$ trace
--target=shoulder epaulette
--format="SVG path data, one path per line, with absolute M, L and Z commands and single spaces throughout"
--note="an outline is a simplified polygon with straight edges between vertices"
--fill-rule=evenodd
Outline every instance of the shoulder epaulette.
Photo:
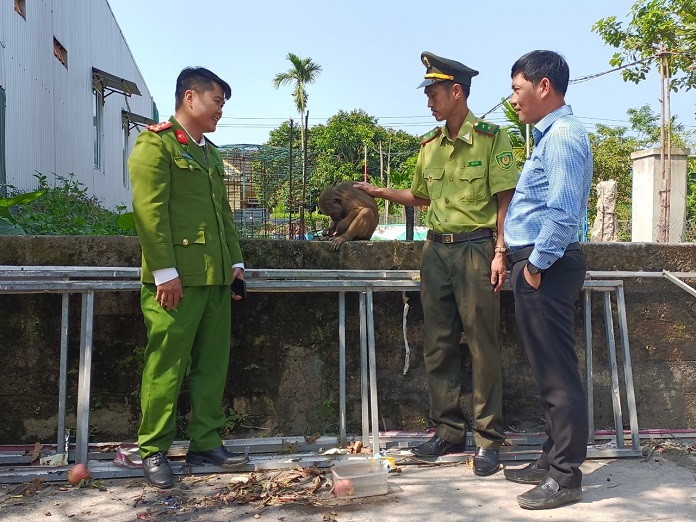
M 441 134 L 441 127 L 438 127 L 430 131 L 421 137 L 421 146 L 423 146 L 437 137 Z
M 155 132 L 159 132 L 167 129 L 171 127 L 172 126 L 172 122 L 168 121 L 167 122 L 163 122 L 155 124 L 149 125 L 146 128 L 151 131 Z
M 500 126 L 495 124 L 490 123 L 480 120 L 474 125 L 474 130 L 481 133 L 486 135 L 493 136 L 500 130 Z

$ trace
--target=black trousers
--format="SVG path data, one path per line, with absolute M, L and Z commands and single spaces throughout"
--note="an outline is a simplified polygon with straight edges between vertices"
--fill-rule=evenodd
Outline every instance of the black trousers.
M 539 467 L 550 470 L 548 475 L 563 487 L 578 488 L 583 480 L 579 467 L 586 458 L 588 434 L 588 414 L 585 394 L 578 370 L 578 361 L 575 349 L 575 303 L 581 291 L 586 271 L 586 263 L 581 249 L 569 251 L 542 274 L 542 282 L 536 290 L 527 283 L 524 277 L 525 260 L 513 264 L 511 275 L 511 284 L 514 295 L 516 322 L 532 368 L 544 408 L 548 438 L 543 447 Z

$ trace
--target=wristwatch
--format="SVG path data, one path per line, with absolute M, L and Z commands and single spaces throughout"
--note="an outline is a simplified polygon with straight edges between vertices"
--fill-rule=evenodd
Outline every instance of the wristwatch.
M 533 275 L 539 274 L 543 272 L 544 270 L 534 265 L 530 262 L 528 261 L 526 265 L 528 272 Z

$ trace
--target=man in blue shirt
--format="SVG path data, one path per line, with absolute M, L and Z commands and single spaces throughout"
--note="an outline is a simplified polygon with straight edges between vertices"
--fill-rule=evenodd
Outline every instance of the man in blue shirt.
M 527 509 L 550 509 L 579 500 L 582 496 L 580 466 L 585 459 L 588 434 L 588 414 L 584 391 L 577 366 L 574 327 L 575 302 L 582 288 L 586 270 L 585 258 L 577 240 L 578 226 L 587 203 L 592 177 L 593 160 L 588 134 L 565 101 L 570 69 L 563 57 L 552 51 L 533 51 L 517 59 L 511 71 L 513 93 L 510 101 L 523 124 L 534 124 L 534 152 L 525 164 L 505 220 L 504 235 L 509 251 L 507 257 L 511 266 L 511 285 L 514 294 L 516 320 L 536 381 L 544 407 L 548 438 L 537 461 L 521 469 L 505 469 L 505 477 L 512 481 L 537 486 L 516 498 L 520 506 Z

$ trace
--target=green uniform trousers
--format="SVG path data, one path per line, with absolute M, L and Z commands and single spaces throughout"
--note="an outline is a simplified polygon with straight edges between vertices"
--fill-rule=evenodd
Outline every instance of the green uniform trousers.
M 437 426 L 437 435 L 453 443 L 463 443 L 466 439 L 466 423 L 460 400 L 462 378 L 460 342 L 462 331 L 466 334 L 472 361 L 473 391 L 473 434 L 477 446 L 489 449 L 498 449 L 504 440 L 502 425 L 502 373 L 498 335 L 500 311 L 498 294 L 494 294 L 490 279 L 494 240 L 483 239 L 474 241 L 449 244 L 426 241 L 423 249 L 421 267 L 421 296 L 424 318 L 424 357 L 430 392 L 431 411 L 429 416 Z
M 224 427 L 225 419 L 222 407 L 222 398 L 227 376 L 230 346 L 231 316 L 231 298 L 229 285 L 207 286 L 187 286 L 183 288 L 184 297 L 180 301 L 176 310 L 165 311 L 155 299 L 156 286 L 151 284 L 143 284 L 141 292 L 141 304 L 148 335 L 141 389 L 142 418 L 138 434 L 138 442 L 142 458 L 159 451 L 167 452 L 176 437 L 177 398 L 186 375 L 190 391 L 191 413 L 187 434 L 190 440 L 190 449 L 194 451 L 207 451 L 222 445 L 220 432 Z

